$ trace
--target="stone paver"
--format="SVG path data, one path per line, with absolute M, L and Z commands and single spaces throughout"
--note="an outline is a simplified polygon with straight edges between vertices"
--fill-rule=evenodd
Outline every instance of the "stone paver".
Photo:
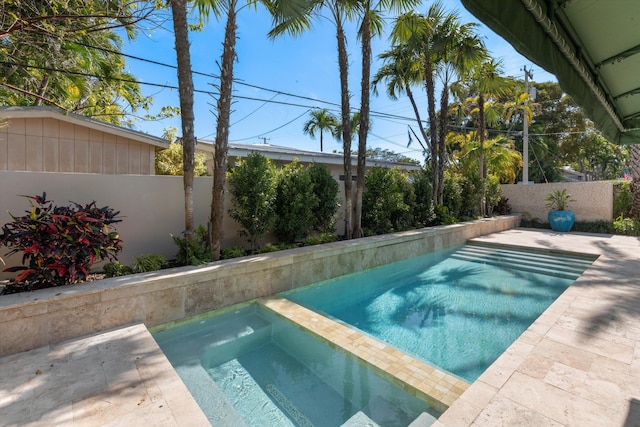
M 437 427 L 472 426 L 603 426 L 624 427 L 640 425 L 640 242 L 639 238 L 516 229 L 472 239 L 476 242 L 533 248 L 548 251 L 582 253 L 599 256 L 593 265 L 542 314 L 529 328 L 477 381 L 470 385 L 367 336 L 278 297 L 264 298 L 262 303 L 336 346 L 346 349 L 389 379 L 407 382 L 409 390 L 438 406 L 450 406 L 433 425 Z M 109 425 L 203 426 L 209 423 L 143 324 L 136 324 L 0 358 L 0 426 Z
M 144 325 L 137 324 L 88 336 L 0 358 L 0 426 L 60 426 L 65 425 L 90 426 L 205 426 L 210 424 Z
M 537 230 L 515 229 L 478 238 L 472 241 L 488 244 L 519 246 L 549 251 L 581 253 L 599 256 L 590 268 L 568 289 L 549 308 L 438 420 L 435 427 L 472 426 L 610 426 L 615 427 L 640 426 L 640 332 L 640 239 L 632 237 L 595 235 L 583 233 L 556 233 Z

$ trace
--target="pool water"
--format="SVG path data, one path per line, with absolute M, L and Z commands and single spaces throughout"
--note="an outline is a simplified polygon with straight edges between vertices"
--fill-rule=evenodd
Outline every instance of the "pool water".
M 592 262 L 593 258 L 529 252 L 500 248 L 470 245 L 435 253 L 326 281 L 283 293 L 285 297 L 297 303 L 345 322 L 401 350 L 471 382 L 478 378 L 535 320 Z
M 216 426 L 350 426 L 363 425 L 406 426 L 419 417 L 429 425 L 439 414 L 422 401 L 382 378 L 352 358 L 331 348 L 322 341 L 306 333 L 290 322 L 256 304 L 210 317 L 200 317 L 176 327 L 154 333 L 154 337 L 212 424 Z

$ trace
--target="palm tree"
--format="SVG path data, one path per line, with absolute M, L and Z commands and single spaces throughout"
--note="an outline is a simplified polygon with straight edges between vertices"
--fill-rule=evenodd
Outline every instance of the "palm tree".
M 517 177 L 518 172 L 522 164 L 522 156 L 515 148 L 514 140 L 508 139 L 504 134 L 499 136 L 485 140 L 484 155 L 486 165 L 488 173 L 497 176 L 501 183 L 514 183 Z M 480 142 L 476 131 L 460 134 L 456 134 L 450 133 L 447 141 L 449 145 L 456 145 L 456 149 L 452 150 L 452 163 L 457 170 L 465 175 L 478 174 L 480 169 L 479 163 L 480 157 Z
M 217 118 L 213 172 L 212 200 L 211 211 L 211 248 L 213 260 L 218 260 L 220 256 L 223 233 L 224 203 L 224 191 L 226 179 L 229 132 L 232 97 L 234 63 L 236 59 L 237 19 L 237 14 L 239 10 L 239 0 L 233 0 L 219 1 L 215 0 L 195 0 L 201 15 L 206 18 L 212 10 L 217 18 L 226 12 L 226 20 L 220 71 L 219 95 L 216 101 Z M 263 0 L 269 11 L 273 16 L 275 21 L 287 21 L 295 19 L 297 15 L 305 15 L 307 2 L 303 0 L 290 0 L 278 2 Z M 248 5 L 256 6 L 258 0 L 247 0 Z
M 501 75 L 501 62 L 490 58 L 473 65 L 467 73 L 458 87 L 463 87 L 467 94 L 472 94 L 463 104 L 476 128 L 476 135 L 479 143 L 478 147 L 479 175 L 483 182 L 487 177 L 487 170 L 485 162 L 485 152 L 486 129 L 487 123 L 494 126 L 503 119 L 501 107 L 497 105 L 499 97 L 505 94 L 512 85 L 512 81 Z M 481 215 L 485 215 L 487 211 L 485 192 L 483 187 L 483 194 L 480 209 Z
M 395 11 L 399 13 L 419 5 L 421 0 L 380 0 L 373 2 L 369 0 L 360 0 L 362 19 L 360 26 L 359 35 L 361 40 L 362 56 L 361 103 L 359 112 L 361 120 L 358 135 L 358 150 L 357 173 L 355 199 L 355 208 L 353 224 L 353 235 L 361 238 L 362 196 L 364 191 L 365 181 L 367 141 L 370 119 L 369 115 L 370 111 L 371 73 L 371 38 L 382 33 L 383 19 L 380 13 L 384 11 Z
M 392 40 L 395 45 L 403 44 L 409 51 L 409 56 L 420 65 L 422 79 L 427 93 L 429 132 L 429 146 L 432 176 L 433 198 L 434 204 L 443 204 L 444 181 L 443 176 L 446 156 L 445 147 L 446 130 L 448 118 L 446 114 L 442 114 L 439 119 L 436 110 L 435 83 L 436 76 L 440 77 L 442 88 L 440 96 L 440 112 L 448 112 L 449 87 L 453 78 L 462 74 L 468 66 L 484 57 L 486 51 L 475 31 L 476 24 L 460 24 L 458 13 L 447 13 L 439 1 L 431 5 L 426 16 L 410 12 L 397 18 L 392 33 Z
M 270 37 L 276 37 L 286 32 L 295 36 L 310 28 L 312 18 L 319 15 L 321 11 L 326 7 L 329 11 L 336 29 L 341 98 L 341 115 L 343 150 L 343 159 L 345 195 L 344 212 L 345 220 L 345 238 L 352 239 L 352 195 L 351 146 L 352 140 L 350 98 L 348 83 L 348 62 L 347 41 L 344 26 L 347 20 L 352 19 L 358 5 L 352 0 L 311 0 L 304 11 L 300 11 L 296 16 L 285 17 L 274 13 L 274 20 L 276 24 L 270 33 Z M 283 4 L 289 1 L 284 0 Z
M 177 61 L 177 66 L 182 134 L 183 158 L 183 179 L 185 214 L 185 230 L 190 233 L 194 231 L 193 208 L 193 188 L 195 144 L 193 100 L 194 88 L 191 67 L 188 33 L 187 14 L 187 0 L 169 0 L 172 13 Z
M 317 109 L 312 111 L 310 120 L 305 123 L 303 130 L 305 134 L 309 134 L 313 139 L 318 131 L 320 135 L 320 151 L 323 152 L 323 133 L 325 130 L 332 133 L 338 124 L 338 120 L 336 116 L 331 113 L 326 109 Z
M 372 82 L 373 86 L 373 92 L 377 95 L 377 87 L 381 82 L 386 81 L 387 94 L 391 100 L 397 100 L 402 93 L 406 94 L 409 99 L 415 114 L 420 132 L 425 141 L 429 141 L 429 135 L 420 114 L 416 99 L 411 87 L 420 83 L 422 77 L 419 63 L 415 61 L 406 45 L 398 45 L 393 47 L 389 50 L 379 55 L 379 59 L 383 59 L 384 63 L 375 75 Z M 429 151 L 420 140 L 419 142 L 425 153 Z

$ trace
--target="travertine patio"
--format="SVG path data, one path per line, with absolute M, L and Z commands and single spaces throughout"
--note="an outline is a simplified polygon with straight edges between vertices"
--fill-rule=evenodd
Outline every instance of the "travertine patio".
M 640 238 L 574 233 L 557 233 L 519 229 L 515 229 L 474 239 L 479 242 L 525 246 L 555 251 L 567 251 L 600 255 L 593 265 L 566 291 L 543 314 L 438 420 L 435 427 L 516 425 L 531 426 L 639 426 L 640 419 Z
M 640 425 L 640 280 L 640 242 L 638 238 L 574 233 L 560 234 L 536 230 L 514 229 L 472 239 L 476 242 L 524 246 L 554 251 L 566 251 L 600 255 L 593 265 L 474 383 L 452 405 L 436 422 L 437 427 L 514 425 L 537 426 L 625 426 Z M 143 325 L 136 324 L 0 358 L 0 425 L 157 425 L 196 426 L 207 425 L 207 421 Z

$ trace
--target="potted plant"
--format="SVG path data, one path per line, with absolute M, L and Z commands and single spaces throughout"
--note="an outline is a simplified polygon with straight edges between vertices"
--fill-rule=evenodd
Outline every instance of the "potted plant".
M 551 209 L 548 214 L 548 220 L 551 226 L 552 230 L 562 232 L 569 232 L 575 223 L 575 216 L 573 211 L 567 209 L 569 201 L 575 201 L 570 199 L 570 195 L 568 194 L 566 189 L 558 189 L 548 194 L 546 198 L 547 204 L 546 206 Z

